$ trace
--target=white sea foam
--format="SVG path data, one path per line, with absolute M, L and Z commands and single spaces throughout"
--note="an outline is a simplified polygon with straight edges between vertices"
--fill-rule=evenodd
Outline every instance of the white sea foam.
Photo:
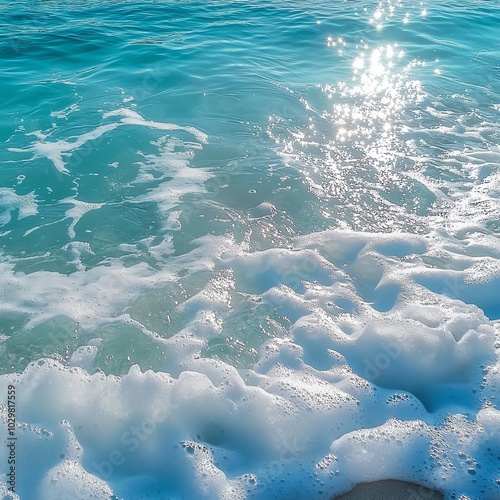
M 61 203 L 71 203 L 74 207 L 66 211 L 65 216 L 72 219 L 72 221 L 68 228 L 68 234 L 71 238 L 75 238 L 76 234 L 74 229 L 76 225 L 85 214 L 92 210 L 97 210 L 102 207 L 105 203 L 86 203 L 81 201 L 74 198 L 70 198 L 61 201 Z
M 13 211 L 17 210 L 17 218 L 18 220 L 38 214 L 36 196 L 34 192 L 29 193 L 25 195 L 20 195 L 16 194 L 15 190 L 11 188 L 0 188 L 0 225 L 4 225 L 11 221 Z
M 132 110 L 124 108 L 123 108 L 103 114 L 103 118 L 118 116 L 124 117 L 120 120 L 123 124 L 144 126 L 147 127 L 160 130 L 178 130 L 187 132 L 195 137 L 199 141 L 203 143 L 207 142 L 207 135 L 193 127 L 190 126 L 184 127 L 171 123 L 157 122 L 149 120 L 145 120 L 140 114 Z
M 100 139 L 104 135 L 120 126 L 127 125 L 132 125 L 145 127 L 158 130 L 177 131 L 183 131 L 193 136 L 201 143 L 207 143 L 207 135 L 191 126 L 184 127 L 171 123 L 157 122 L 145 119 L 138 113 L 125 107 L 103 114 L 103 119 L 118 117 L 122 117 L 120 121 L 106 124 L 100 125 L 91 131 L 72 138 L 69 140 L 58 140 L 54 141 L 46 140 L 47 136 L 38 134 L 41 141 L 35 143 L 29 150 L 39 157 L 44 157 L 50 160 L 58 171 L 65 174 L 69 174 L 70 170 L 67 164 L 67 158 L 75 151 L 78 159 L 74 160 L 77 164 L 79 158 L 87 156 L 88 152 L 85 150 L 79 153 L 77 152 L 90 141 L 95 141 Z M 23 152 L 23 149 L 15 148 L 9 149 L 14 152 Z
M 495 450 L 499 445 L 500 412 L 493 407 L 500 368 L 494 345 L 499 323 L 488 320 L 476 305 L 463 303 L 469 298 L 482 299 L 479 293 L 467 294 L 470 286 L 484 286 L 484 296 L 498 296 L 498 280 L 474 285 L 461 281 L 448 295 L 431 291 L 438 286 L 446 293 L 452 271 L 428 267 L 424 258 L 436 251 L 433 237 L 328 231 L 297 239 L 294 250 L 271 250 L 249 254 L 229 238 L 204 238 L 191 253 L 171 258 L 170 271 L 154 272 L 144 265 L 124 267 L 114 263 L 66 276 L 37 272 L 27 276 L 15 275 L 3 264 L 2 304 L 23 304 L 31 319 L 28 329 L 62 315 L 78 323 L 97 339 L 75 350 L 66 365 L 51 359 L 32 363 L 23 374 L 2 375 L 0 391 L 10 382 L 16 384 L 19 456 L 29 462 L 31 482 L 18 486 L 22 498 L 105 498 L 112 493 L 121 498 L 162 498 L 166 495 L 196 498 L 279 498 L 341 493 L 361 481 L 391 478 L 416 482 L 473 498 L 496 498 L 499 486 L 494 477 Z M 202 357 L 209 340 L 219 335 L 232 309 L 242 308 L 241 297 L 259 299 L 253 304 L 290 321 L 290 328 L 259 346 L 259 359 L 252 369 L 237 370 L 220 360 Z M 161 370 L 142 372 L 136 364 L 122 378 L 93 372 L 102 346 L 98 325 L 131 320 L 165 352 Z M 178 307 L 185 319 L 168 339 L 136 320 L 133 305 L 148 290 L 162 290 L 184 268 L 184 286 L 204 269 L 210 269 L 214 278 Z M 461 262 L 462 274 L 476 260 L 476 256 Z M 486 469 L 490 480 L 474 481 Z M 245 342 L 241 331 L 232 334 Z
M 189 161 L 194 157 L 194 152 L 201 149 L 201 145 L 197 143 L 189 143 L 167 136 L 163 136 L 153 143 L 157 150 L 156 154 L 143 155 L 145 160 L 139 163 L 140 170 L 133 184 L 140 184 L 145 183 L 153 179 L 160 180 L 168 178 L 166 185 L 161 184 L 156 188 L 151 189 L 146 193 L 137 197 L 136 202 L 152 202 L 156 204 L 161 214 L 167 217 L 167 226 L 171 225 L 174 215 L 168 213 L 172 208 L 176 207 L 184 195 L 188 193 L 206 193 L 204 182 L 211 177 L 209 173 L 201 169 L 190 168 Z M 178 220 L 179 213 L 175 216 L 177 220 L 176 227 L 180 228 Z M 155 176 L 151 173 L 155 171 Z M 178 150 L 180 147 L 182 152 Z

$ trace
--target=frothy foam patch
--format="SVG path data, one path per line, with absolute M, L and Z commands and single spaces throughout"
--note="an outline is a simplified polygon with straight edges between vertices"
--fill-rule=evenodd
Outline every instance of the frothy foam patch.
M 66 210 L 65 216 L 72 219 L 72 221 L 68 228 L 68 235 L 73 239 L 76 235 L 74 228 L 81 218 L 87 213 L 92 210 L 97 210 L 102 207 L 105 203 L 86 203 L 77 199 L 73 198 L 61 200 L 61 203 L 71 203 L 73 206 L 73 208 Z
M 500 413 L 491 407 L 480 410 L 474 418 L 459 414 L 449 417 L 446 412 L 430 414 L 402 393 L 382 390 L 376 392 L 348 371 L 336 374 L 336 382 L 344 381 L 343 391 L 336 388 L 332 371 L 316 372 L 304 367 L 258 377 L 250 372 L 243 378 L 232 368 L 220 362 L 192 359 L 188 368 L 175 379 L 165 373 L 141 372 L 135 366 L 121 379 L 88 374 L 80 369 L 64 367 L 53 361 L 34 363 L 21 376 L 3 375 L 2 384 L 15 383 L 18 391 L 19 454 L 28 460 L 28 450 L 36 449 L 39 459 L 30 467 L 39 485 L 20 484 L 19 493 L 28 498 L 34 487 L 46 498 L 55 498 L 54 493 L 71 495 L 114 494 L 124 498 L 141 498 L 183 494 L 202 498 L 225 497 L 232 492 L 234 498 L 281 498 L 299 492 L 316 496 L 322 491 L 331 496 L 348 490 L 358 482 L 390 478 L 416 482 L 452 493 L 493 499 L 498 493 L 498 486 L 492 474 L 496 461 L 495 451 L 500 443 L 497 430 Z M 482 470 L 488 479 L 480 480 Z M 55 489 L 48 488 L 55 478 Z
M 169 257 L 169 270 L 154 270 L 144 263 L 126 267 L 115 260 L 86 271 L 77 271 L 68 276 L 43 273 L 16 276 L 4 262 L 3 303 L 32 319 L 16 338 L 45 335 L 40 328 L 56 328 L 55 317 L 61 318 L 54 346 L 62 336 L 58 359 L 31 363 L 21 375 L 8 374 L 1 376 L 2 391 L 8 383 L 15 383 L 18 395 L 19 456 L 28 456 L 28 449 L 36 448 L 39 460 L 19 470 L 33 470 L 34 483 L 20 486 L 21 497 L 36 491 L 42 499 L 76 492 L 83 497 L 111 494 L 126 498 L 185 496 L 193 498 L 283 498 L 300 492 L 301 496 L 335 495 L 350 490 L 357 482 L 390 478 L 415 482 L 453 494 L 493 499 L 500 491 L 494 472 L 499 412 L 494 406 L 498 384 L 497 323 L 489 321 L 478 307 L 433 291 L 420 283 L 427 256 L 436 250 L 434 237 L 328 231 L 297 239 L 294 250 L 271 250 L 249 254 L 231 238 L 204 237 L 188 254 Z M 244 354 L 246 348 L 256 349 L 258 361 L 238 370 L 220 360 L 228 351 Z M 256 331 L 233 328 L 234 314 L 258 318 Z M 221 350 L 206 347 L 221 337 L 226 342 Z M 80 344 L 70 343 L 76 321 Z M 433 270 L 444 282 L 449 270 Z M 137 357 L 147 342 L 152 349 Z M 146 371 L 154 356 L 155 371 Z M 468 256 L 460 264 L 476 262 Z M 56 490 L 48 487 L 57 478 Z
M 17 218 L 18 220 L 38 214 L 38 205 L 36 200 L 36 196 L 34 192 L 29 193 L 25 195 L 18 195 L 13 188 L 0 188 L 0 214 L 0 226 L 7 224 L 12 220 L 12 213 L 17 210 Z

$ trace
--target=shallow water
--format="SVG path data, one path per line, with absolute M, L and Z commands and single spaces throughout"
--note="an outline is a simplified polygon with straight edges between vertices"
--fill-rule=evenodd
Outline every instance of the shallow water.
M 357 483 L 388 478 L 416 482 L 444 491 L 446 498 L 496 498 L 500 495 L 498 474 L 500 266 L 499 228 L 500 6 L 488 0 L 469 2 L 278 1 L 271 4 L 259 1 L 228 2 L 116 1 L 100 2 L 2 2 L 0 7 L 2 83 L 0 203 L 0 344 L 2 404 L 9 384 L 16 385 L 17 491 L 21 499 L 72 498 L 325 498 L 344 492 Z M 0 463 L 5 488 L 8 456 L 4 448 Z M 8 411 L 1 410 L 8 430 Z

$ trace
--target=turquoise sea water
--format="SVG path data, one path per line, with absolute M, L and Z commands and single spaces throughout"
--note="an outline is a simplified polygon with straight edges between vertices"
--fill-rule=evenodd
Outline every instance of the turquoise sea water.
M 500 413 L 498 409 L 500 288 L 500 4 L 495 1 L 244 1 L 145 1 L 0 1 L 1 112 L 0 117 L 0 332 L 1 405 L 6 401 L 8 384 L 15 384 L 17 401 L 17 493 L 21 499 L 70 498 L 331 498 L 360 482 L 381 479 L 411 480 L 441 490 L 449 498 L 492 499 L 500 497 L 498 463 Z M 7 452 L 0 452 L 1 492 L 7 494 Z M 7 406 L 1 414 L 7 430 Z

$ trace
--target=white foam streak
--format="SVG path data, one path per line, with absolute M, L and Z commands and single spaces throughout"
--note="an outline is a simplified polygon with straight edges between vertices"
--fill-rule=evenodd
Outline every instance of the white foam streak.
M 131 125 L 137 125 L 160 130 L 177 130 L 184 131 L 194 136 L 200 143 L 206 143 L 208 138 L 206 134 L 191 126 L 183 127 L 172 123 L 158 122 L 146 120 L 138 113 L 132 110 L 123 108 L 103 114 L 104 119 L 109 117 L 118 116 L 122 116 L 121 123 Z
M 37 156 L 44 157 L 50 160 L 58 171 L 65 174 L 69 174 L 69 170 L 65 158 L 82 147 L 88 142 L 97 140 L 110 131 L 115 129 L 120 126 L 127 125 L 141 126 L 153 129 L 173 131 L 182 131 L 194 136 L 201 143 L 207 143 L 207 135 L 195 128 L 190 126 L 184 127 L 171 123 L 157 122 L 144 119 L 141 115 L 134 111 L 126 108 L 120 109 L 103 114 L 103 119 L 118 117 L 122 117 L 120 122 L 100 125 L 91 131 L 75 137 L 71 141 L 63 140 L 42 142 L 38 142 L 33 145 L 32 149 Z
M 41 142 L 37 143 L 32 147 L 37 156 L 45 157 L 51 161 L 59 172 L 67 174 L 69 173 L 66 163 L 63 157 L 69 156 L 71 152 L 75 151 L 89 141 L 98 139 L 106 133 L 117 128 L 119 124 L 110 124 L 106 125 L 102 125 L 89 132 L 77 137 L 75 141 L 70 142 L 62 140 L 51 142 Z

